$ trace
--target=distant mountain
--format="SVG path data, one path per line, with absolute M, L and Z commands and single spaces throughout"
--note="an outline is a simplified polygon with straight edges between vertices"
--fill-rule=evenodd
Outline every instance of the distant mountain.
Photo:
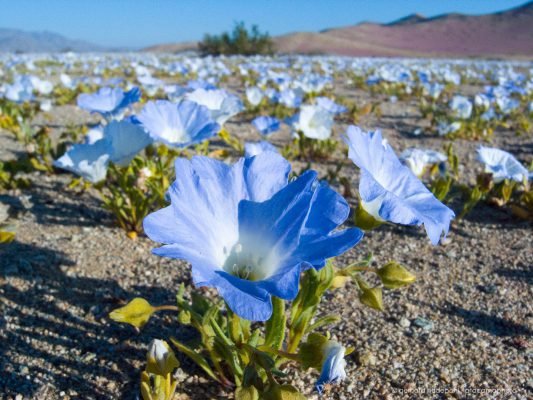
M 0 52 L 21 52 L 25 53 L 34 52 L 57 52 L 72 51 L 79 52 L 102 51 L 109 50 L 104 47 L 80 40 L 72 40 L 56 33 L 46 31 L 38 32 L 29 32 L 20 30 L 0 28 Z
M 386 26 L 394 26 L 412 24 L 422 22 L 427 20 L 427 18 L 421 14 L 415 13 L 399 19 L 390 23 L 386 24 Z
M 533 0 L 522 6 L 509 10 L 496 13 L 476 16 L 453 13 L 427 18 L 419 14 L 412 14 L 387 24 L 381 24 L 366 22 L 351 26 L 324 30 L 319 32 L 296 32 L 273 38 L 278 52 L 283 53 L 318 54 L 331 54 L 353 56 L 453 57 L 510 57 L 533 58 Z M 177 52 L 194 49 L 196 43 L 188 42 L 153 46 L 144 50 L 148 51 Z
M 533 0 L 521 6 L 507 11 L 491 14 L 475 16 L 453 13 L 427 18 L 415 13 L 388 24 L 362 23 L 357 25 L 328 30 L 318 33 L 298 32 L 274 38 L 277 50 L 282 53 L 310 53 L 333 54 L 353 56 L 422 56 L 445 57 L 533 57 Z

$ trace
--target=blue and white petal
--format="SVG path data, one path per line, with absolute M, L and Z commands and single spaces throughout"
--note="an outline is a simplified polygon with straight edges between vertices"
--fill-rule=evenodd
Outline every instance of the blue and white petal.
M 494 182 L 500 182 L 506 179 L 509 179 L 517 182 L 521 182 L 525 179 L 527 180 L 529 175 L 528 170 L 511 154 L 500 149 L 481 146 L 477 151 L 479 160 L 485 165 L 485 172 L 492 173 Z
M 390 146 L 384 146 L 380 131 L 372 132 L 367 134 L 357 127 L 351 126 L 347 130 L 345 139 L 349 147 L 349 157 L 361 170 L 361 177 L 359 187 L 361 199 L 366 210 L 378 219 L 406 225 L 423 225 L 431 241 L 435 246 L 440 240 L 441 236 L 448 233 L 450 221 L 455 217 L 453 211 L 438 201 L 416 176 L 405 166 L 401 163 Z

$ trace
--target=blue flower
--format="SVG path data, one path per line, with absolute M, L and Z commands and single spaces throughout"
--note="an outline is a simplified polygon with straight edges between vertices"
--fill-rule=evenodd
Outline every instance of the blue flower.
M 485 166 L 485 172 L 491 173 L 495 182 L 500 182 L 506 179 L 515 180 L 513 181 L 521 182 L 528 179 L 528 170 L 511 154 L 505 151 L 495 148 L 481 146 L 478 150 L 478 158 Z
M 347 111 L 347 108 L 334 102 L 334 101 L 327 97 L 317 97 L 316 100 L 316 104 L 327 111 L 333 114 L 339 114 Z
M 120 119 L 126 108 L 140 99 L 141 95 L 139 88 L 135 87 L 129 91 L 125 92 L 119 88 L 103 87 L 98 92 L 91 94 L 81 94 L 78 96 L 77 103 L 79 107 L 88 111 L 99 113 L 107 119 Z
M 275 152 L 264 152 L 254 157 L 241 159 L 232 166 L 207 157 L 194 157 L 190 160 L 180 158 L 176 160 L 176 179 L 168 191 L 171 202 L 170 206 L 150 214 L 144 221 L 145 232 L 153 240 L 165 245 L 152 251 L 158 255 L 186 260 L 192 264 L 192 277 L 196 286 L 215 287 L 236 314 L 245 319 L 263 321 L 270 318 L 272 311 L 271 295 L 291 301 L 297 295 L 301 271 L 311 267 L 320 268 L 325 265 L 325 260 L 347 251 L 363 237 L 359 229 L 336 230 L 348 217 L 349 207 L 345 200 L 326 185 L 317 183 L 317 172 L 309 171 L 288 184 L 290 164 Z
M 431 241 L 434 245 L 438 244 L 442 234 L 446 235 L 449 229 L 450 220 L 456 215 L 451 210 L 436 199 L 433 195 L 409 169 L 401 163 L 390 146 L 384 146 L 382 142 L 382 134 L 378 131 L 366 134 L 359 127 L 351 126 L 347 130 L 345 139 L 349 147 L 349 157 L 361 170 L 359 189 L 363 208 L 377 220 L 386 221 L 407 225 L 423 225 Z
M 245 93 L 247 101 L 253 106 L 258 106 L 261 102 L 263 98 L 264 95 L 261 89 L 255 86 L 254 87 L 250 87 L 246 89 Z
M 221 127 L 230 118 L 242 111 L 244 107 L 239 97 L 229 93 L 223 89 L 211 90 L 206 90 L 201 88 L 189 93 L 185 97 L 186 99 L 197 103 L 206 107 L 209 111 L 212 119 L 216 121 Z
M 328 384 L 337 384 L 346 378 L 346 373 L 344 369 L 346 365 L 344 357 L 346 349 L 339 343 L 328 339 L 322 350 L 323 356 L 323 361 L 320 375 L 315 386 L 320 395 L 322 394 L 324 386 Z
M 16 76 L 14 83 L 10 85 L 5 85 L 5 97 L 9 100 L 14 102 L 21 103 L 34 100 L 33 89 L 34 89 L 29 78 L 26 76 Z
M 275 146 L 274 146 L 268 142 L 264 141 L 259 141 L 261 142 L 246 142 L 244 146 L 245 157 L 252 157 L 264 152 L 267 151 L 278 153 L 278 151 Z
M 295 116 L 286 120 L 295 132 L 301 131 L 307 138 L 322 140 L 328 139 L 331 135 L 334 122 L 334 115 L 328 111 L 317 105 L 305 105 L 300 108 L 300 112 Z
M 77 144 L 71 147 L 66 153 L 53 163 L 55 167 L 70 171 L 78 175 L 91 182 L 95 183 L 105 179 L 109 162 L 112 154 L 112 149 L 109 141 L 105 139 L 101 139 L 91 144 Z
M 221 127 L 211 119 L 207 108 L 191 101 L 185 100 L 177 104 L 164 100 L 159 100 L 155 102 L 151 101 L 147 103 L 137 118 L 149 134 L 154 140 L 162 142 L 175 147 L 184 147 L 204 140 L 216 135 Z
M 147 146 L 152 143 L 152 139 L 140 125 L 125 120 L 121 121 L 113 121 L 104 127 L 104 139 L 110 141 L 111 153 L 110 161 L 118 165 L 123 166 L 128 165 L 133 158 L 142 150 Z
M 84 144 L 74 144 L 64 155 L 54 162 L 55 167 L 68 170 L 78 175 L 91 182 L 95 183 L 105 179 L 109 162 L 122 166 L 128 165 L 135 155 L 152 142 L 152 140 L 142 127 L 128 120 L 121 121 L 112 121 L 104 127 L 98 126 L 89 131 Z
M 469 119 L 472 113 L 473 107 L 472 103 L 464 96 L 457 95 L 452 98 L 450 103 L 450 107 L 452 110 L 455 116 L 461 119 Z
M 213 84 L 208 82 L 204 80 L 190 80 L 187 84 L 187 88 L 191 90 L 201 89 L 208 90 L 214 90 L 217 88 Z
M 287 107 L 292 108 L 297 108 L 301 105 L 303 96 L 301 90 L 285 89 L 279 93 L 279 102 Z
M 267 135 L 274 132 L 278 131 L 280 128 L 280 122 L 277 118 L 268 116 L 261 116 L 256 118 L 252 122 L 253 126 L 263 135 Z

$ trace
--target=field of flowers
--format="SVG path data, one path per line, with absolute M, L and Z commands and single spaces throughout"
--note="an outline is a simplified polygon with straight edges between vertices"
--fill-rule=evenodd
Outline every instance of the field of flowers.
M 533 222 L 533 63 L 513 61 L 394 59 L 301 56 L 196 58 L 184 55 L 68 54 L 0 55 L 0 341 L 0 399 L 203 399 L 212 398 L 265 399 L 527 398 L 533 387 L 531 376 Z

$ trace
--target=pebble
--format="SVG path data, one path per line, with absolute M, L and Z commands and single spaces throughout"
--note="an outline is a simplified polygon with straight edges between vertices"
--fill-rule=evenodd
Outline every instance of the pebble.
M 407 328 L 411 326 L 411 322 L 406 318 L 404 317 L 400 319 L 399 323 L 401 327 L 406 328 Z
M 413 324 L 418 327 L 423 329 L 425 331 L 429 331 L 433 330 L 434 325 L 432 321 L 424 318 L 418 317 L 413 321 Z
M 88 193 L 79 195 L 66 191 L 64 196 L 56 196 L 71 176 L 36 174 L 48 181 L 30 189 L 35 206 L 30 212 L 9 215 L 10 220 L 18 217 L 16 251 L 0 249 L 0 275 L 13 268 L 0 290 L 6 305 L 2 312 L 5 322 L 0 322 L 0 340 L 6 340 L 12 348 L 1 355 L 0 364 L 6 366 L 1 378 L 2 397 L 19 400 L 32 399 L 55 399 L 60 395 L 75 398 L 119 398 L 138 385 L 139 372 L 143 369 L 145 347 L 154 335 L 174 335 L 179 328 L 155 319 L 139 335 L 130 329 L 103 319 L 95 324 L 96 316 L 116 306 L 115 302 L 140 295 L 162 305 L 172 301 L 177 282 L 190 283 L 190 268 L 184 263 L 151 255 L 152 243 L 143 236 L 133 243 L 117 228 L 112 226 L 100 203 Z M 344 319 L 341 324 L 331 327 L 331 333 L 346 345 L 358 349 L 359 357 L 347 357 L 347 381 L 333 388 L 332 398 L 356 399 L 363 398 L 409 398 L 393 391 L 400 387 L 407 389 L 443 386 L 494 387 L 494 375 L 514 388 L 533 386 L 529 365 L 530 349 L 516 349 L 490 331 L 504 316 L 519 326 L 527 326 L 531 312 L 522 277 L 532 259 L 529 225 L 510 218 L 506 213 L 480 204 L 469 218 L 455 221 L 448 237 L 435 247 L 429 245 L 420 231 L 410 227 L 384 226 L 369 233 L 363 243 L 337 260 L 346 266 L 373 250 L 377 266 L 394 259 L 404 264 L 420 278 L 415 284 L 397 291 L 384 291 L 387 313 L 378 313 L 360 306 L 352 284 L 333 293 L 343 302 L 322 301 L 320 313 L 340 313 Z M 179 382 L 176 399 L 232 398 L 232 393 L 214 384 L 183 355 L 179 355 L 183 367 L 175 372 Z M 385 133 L 397 150 L 418 144 L 438 149 L 442 139 L 423 137 L 412 143 L 389 127 L 385 117 L 382 121 L 362 121 L 369 126 L 383 123 Z M 528 139 L 515 137 L 514 132 L 498 130 L 494 145 L 517 149 L 520 160 L 530 161 L 524 149 Z M 311 399 L 319 399 L 311 390 L 316 375 L 289 369 L 289 380 Z M 459 141 L 454 145 L 462 164 L 468 154 L 475 155 L 477 142 Z M 480 167 L 472 156 L 472 164 L 461 166 L 463 182 L 467 182 Z M 354 166 L 341 173 L 356 176 Z M 5 141 L 0 131 L 0 152 Z M 33 384 L 37 374 L 42 384 Z M 26 365 L 25 376 L 18 368 Z M 438 328 L 438 334 L 426 334 Z M 66 389 L 75 386 L 78 393 Z M 303 167 L 297 160 L 294 168 Z M 239 124 L 232 126 L 237 134 Z M 399 99 L 398 108 L 405 104 Z

